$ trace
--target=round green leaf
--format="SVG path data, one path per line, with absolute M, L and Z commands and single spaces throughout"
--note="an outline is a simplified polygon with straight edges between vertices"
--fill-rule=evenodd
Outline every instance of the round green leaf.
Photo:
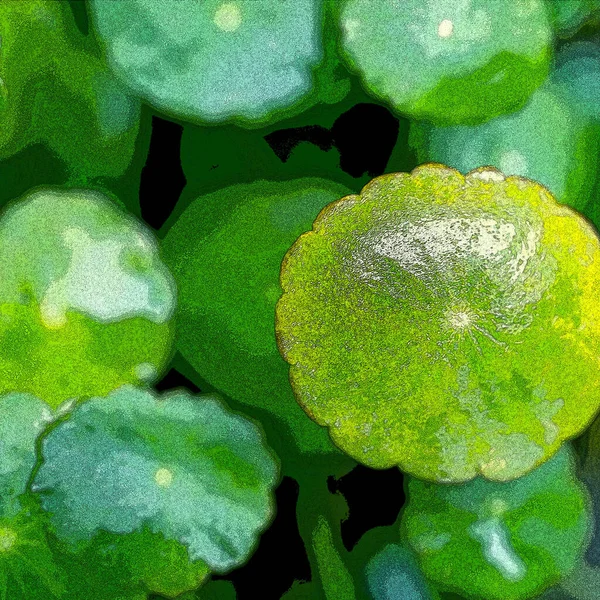
M 342 45 L 348 65 L 358 73 L 369 91 L 411 117 L 430 120 L 438 125 L 463 124 L 477 124 L 504 113 L 519 109 L 547 76 L 552 38 L 545 5 L 542 0 L 521 0 L 516 3 L 509 0 L 472 0 L 468 2 L 452 0 L 347 0 L 341 12 Z
M 0 394 L 15 391 L 32 393 L 54 408 L 66 400 L 107 393 L 124 383 L 151 383 L 157 380 L 170 358 L 173 333 L 172 317 L 176 300 L 175 284 L 160 258 L 156 242 L 148 228 L 133 217 L 121 211 L 106 196 L 87 190 L 40 189 L 7 206 L 0 221 Z
M 84 36 L 77 28 L 68 3 L 49 0 L 25 0 L 0 3 L 0 159 L 12 156 L 31 144 L 44 143 L 65 162 L 72 178 L 103 177 L 119 177 L 128 168 L 134 152 L 140 117 L 140 102 L 127 95 L 125 86 L 114 77 L 105 62 L 98 57 L 99 50 L 93 36 Z
M 507 175 L 517 175 L 535 180 L 548 188 L 557 199 L 581 211 L 589 201 L 598 177 L 598 166 L 593 158 L 600 149 L 600 106 L 598 102 L 598 88 L 600 84 L 599 52 L 590 50 L 591 44 L 574 44 L 562 48 L 557 58 L 556 69 L 546 83 L 534 92 L 526 106 L 516 113 L 499 117 L 479 126 L 434 127 L 425 123 L 411 123 L 411 141 L 421 161 L 432 161 L 446 164 L 464 173 L 483 165 L 496 167 Z
M 305 178 L 286 182 L 263 181 L 232 186 L 198 198 L 185 211 L 169 231 L 163 243 L 165 260 L 176 279 L 178 288 L 177 349 L 205 380 L 234 399 L 254 407 L 267 410 L 282 421 L 301 450 L 309 452 L 335 451 L 326 433 L 307 418 L 295 400 L 289 381 L 287 366 L 278 353 L 275 336 L 274 314 L 276 302 L 281 293 L 278 279 L 282 258 L 295 239 L 310 228 L 313 220 L 325 205 L 350 193 L 344 186 L 323 179 Z
M 276 313 L 279 348 L 290 367 L 290 378 L 299 402 L 318 423 L 327 426 L 335 443 L 358 461 L 378 469 L 398 465 L 403 471 L 432 481 L 466 481 L 480 474 L 497 481 L 517 478 L 554 455 L 563 441 L 581 432 L 597 411 L 600 344 L 600 313 L 596 296 L 600 281 L 600 241 L 589 223 L 571 209 L 557 203 L 547 190 L 534 182 L 483 168 L 465 176 L 442 165 L 420 166 L 411 173 L 388 174 L 374 179 L 359 195 L 349 196 L 324 208 L 310 232 L 300 237 L 283 260 L 281 279 L 283 291 Z
M 420 569 L 412 552 L 408 549 L 399 544 L 388 544 L 368 562 L 366 569 L 366 576 L 369 590 L 373 600 L 394 600 L 402 598 L 404 600 L 436 600 L 440 597 L 427 583 Z
M 176 391 L 160 397 L 148 391 L 126 385 L 106 396 L 94 398 L 77 407 L 68 420 L 52 430 L 43 442 L 42 451 L 44 462 L 36 476 L 35 490 L 43 493 L 43 506 L 50 513 L 58 536 L 75 544 L 80 540 L 92 539 L 100 530 L 120 534 L 132 533 L 144 526 L 186 546 L 191 560 L 203 560 L 212 571 L 221 572 L 236 568 L 250 556 L 259 536 L 269 523 L 274 511 L 273 490 L 278 481 L 278 466 L 264 442 L 261 430 L 247 419 L 228 410 L 217 397 L 206 395 L 195 397 L 184 391 Z
M 410 544 L 417 553 L 420 565 L 427 577 L 444 590 L 457 592 L 467 597 L 489 600 L 518 600 L 530 598 L 567 575 L 581 559 L 590 538 L 589 500 L 584 488 L 574 475 L 574 454 L 567 444 L 552 459 L 522 478 L 506 483 L 492 482 L 479 478 L 463 485 L 439 485 L 410 478 L 408 485 L 408 501 L 402 519 L 402 528 Z
M 312 91 L 312 70 L 323 58 L 321 35 L 322 2 L 318 0 L 297 0 L 285 2 L 278 0 L 229 1 L 225 0 L 181 0 L 177 2 L 149 0 L 92 0 L 89 4 L 94 25 L 105 47 L 108 60 L 115 72 L 138 96 L 162 111 L 186 120 L 220 122 L 234 118 L 249 123 L 268 120 L 272 114 L 300 101 Z

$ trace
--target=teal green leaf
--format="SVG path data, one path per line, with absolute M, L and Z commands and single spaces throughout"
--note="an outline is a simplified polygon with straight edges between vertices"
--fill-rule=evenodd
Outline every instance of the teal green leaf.
M 366 569 L 366 576 L 369 590 L 373 600 L 394 600 L 402 598 L 404 600 L 437 600 L 440 596 L 427 583 L 420 569 L 412 552 L 408 549 L 399 544 L 388 544 L 368 562 Z
M 340 15 L 341 43 L 348 66 L 360 76 L 367 90 L 407 116 L 430 121 L 438 125 L 476 124 L 521 108 L 531 94 L 547 76 L 551 52 L 552 32 L 543 0 L 473 0 L 466 2 L 451 0 L 428 2 L 421 0 L 346 0 Z
M 587 41 L 579 41 L 564 45 L 557 54 L 550 82 L 565 96 L 566 100 L 584 116 L 600 120 L 600 45 Z
M 321 0 L 297 0 L 283 3 L 279 0 L 228 1 L 219 0 L 164 2 L 152 0 L 130 0 L 119 2 L 108 0 L 92 0 L 89 4 L 93 24 L 104 45 L 107 59 L 117 76 L 130 87 L 132 93 L 162 111 L 181 119 L 193 121 L 221 122 L 234 118 L 248 123 L 267 120 L 274 111 L 280 111 L 304 99 L 311 92 L 313 85 L 313 70 L 323 59 Z
M 212 571 L 221 572 L 235 568 L 247 559 L 273 514 L 273 490 L 278 481 L 278 464 L 265 445 L 261 430 L 247 419 L 229 411 L 218 397 L 206 395 L 195 397 L 182 390 L 160 396 L 127 384 L 105 397 L 96 397 L 77 407 L 69 418 L 44 439 L 42 450 L 44 462 L 35 479 L 35 490 L 43 493 L 43 507 L 50 513 L 58 536 L 72 543 L 92 539 L 99 530 L 125 535 L 145 527 L 186 545 L 191 560 L 204 560 Z

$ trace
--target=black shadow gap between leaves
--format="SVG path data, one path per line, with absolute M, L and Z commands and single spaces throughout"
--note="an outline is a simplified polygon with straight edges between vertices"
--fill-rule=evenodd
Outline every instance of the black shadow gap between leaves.
M 142 170 L 139 195 L 140 199 L 141 215 L 145 222 L 156 230 L 160 229 L 175 207 L 186 184 L 186 180 L 180 161 L 180 150 L 183 126 L 153 115 L 152 120 L 152 131 L 148 156 L 145 166 Z
M 279 600 L 284 593 L 291 588 L 295 580 L 311 581 L 310 565 L 303 542 L 298 529 L 296 518 L 296 508 L 299 492 L 299 485 L 294 479 L 285 476 L 276 492 L 277 513 L 270 527 L 261 537 L 258 548 L 246 565 L 226 576 L 216 576 L 212 579 L 226 579 L 232 582 L 236 589 L 238 600 L 254 600 L 259 597 L 263 600 Z
M 392 525 L 397 519 L 400 511 L 405 502 L 404 477 L 399 469 L 374 470 L 362 465 L 357 465 L 351 472 L 336 480 L 332 476 L 328 480 L 328 486 L 330 493 L 340 492 L 346 499 L 349 509 L 348 518 L 342 521 L 341 528 L 342 540 L 346 549 L 350 551 L 367 531 L 376 527 Z
M 155 389 L 159 392 L 165 392 L 182 387 L 187 389 L 192 393 L 197 394 L 202 393 L 201 389 L 186 377 L 173 368 L 171 368 L 159 382 L 154 385 Z
M 314 125 L 277 130 L 265 136 L 265 140 L 279 159 L 284 163 L 288 161 L 292 152 L 302 142 L 313 144 L 326 153 L 335 146 L 340 154 L 340 169 L 357 179 L 367 173 L 371 178 L 383 174 L 397 142 L 400 128 L 398 120 L 383 106 L 367 103 L 361 103 L 352 107 L 337 118 L 330 130 L 320 125 Z
M 285 163 L 289 158 L 294 148 L 302 142 L 309 142 L 327 153 L 333 146 L 333 142 L 331 133 L 327 128 L 317 125 L 311 125 L 302 127 L 278 130 L 266 135 L 264 138 L 281 161 Z
M 355 178 L 361 177 L 365 172 L 372 178 L 383 174 L 398 138 L 399 128 L 399 120 L 390 113 L 385 107 L 374 104 L 361 103 L 356 105 L 344 113 L 336 120 L 331 129 L 332 138 L 334 144 L 340 152 L 340 168 Z

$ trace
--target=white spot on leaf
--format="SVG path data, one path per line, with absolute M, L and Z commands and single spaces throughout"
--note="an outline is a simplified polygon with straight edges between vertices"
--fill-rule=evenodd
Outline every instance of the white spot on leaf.
M 519 581 L 525 576 L 527 569 L 525 564 L 515 552 L 511 545 L 507 530 L 500 520 L 496 518 L 492 518 L 484 521 L 478 521 L 470 526 L 470 535 L 481 543 L 483 553 L 488 563 L 499 571 L 504 578 L 510 581 Z
M 446 38 L 450 37 L 453 33 L 454 26 L 452 21 L 447 19 L 443 19 L 445 20 L 441 21 L 438 27 L 438 36 L 441 38 Z
M 152 382 L 157 378 L 158 374 L 156 368 L 150 363 L 147 362 L 136 365 L 134 372 L 136 377 L 140 380 L 146 382 Z
M 165 468 L 159 468 L 154 475 L 154 479 L 157 485 L 164 488 L 167 488 L 171 486 L 173 479 L 173 475 L 171 471 Z
M 241 26 L 242 20 L 242 16 L 241 11 L 237 3 L 229 2 L 220 5 L 215 13 L 213 20 L 216 26 L 223 31 L 228 32 L 234 32 Z

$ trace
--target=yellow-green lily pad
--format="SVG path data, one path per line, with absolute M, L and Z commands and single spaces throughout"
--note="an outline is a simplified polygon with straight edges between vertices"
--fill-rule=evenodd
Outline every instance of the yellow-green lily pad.
M 575 211 L 556 202 L 546 189 L 532 181 L 483 167 L 465 176 L 443 165 L 428 163 L 408 173 L 387 174 L 371 181 L 361 192 L 328 205 L 315 221 L 312 231 L 301 236 L 287 253 L 280 272 L 283 293 L 275 312 L 279 349 L 290 366 L 290 378 L 298 401 L 315 421 L 328 427 L 335 444 L 355 459 L 376 469 L 397 466 L 412 475 L 432 481 L 467 481 L 479 474 L 496 481 L 520 477 L 552 456 L 564 440 L 581 433 L 600 407 L 597 384 L 600 371 L 600 311 L 597 300 L 600 283 L 600 242 L 593 227 Z

